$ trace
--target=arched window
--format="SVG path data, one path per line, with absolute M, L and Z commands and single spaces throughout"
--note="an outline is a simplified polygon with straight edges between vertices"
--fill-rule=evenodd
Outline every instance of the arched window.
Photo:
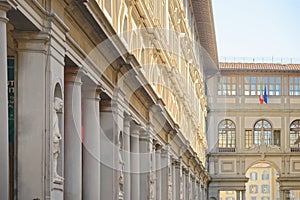
M 234 151 L 235 145 L 236 147 L 236 129 L 235 125 L 232 120 L 226 119 L 219 123 L 218 130 L 218 146 L 220 151 L 222 151 L 223 149 L 224 151 L 229 152 L 225 150 L 224 149 L 228 148 L 233 149 L 232 151 Z
M 254 126 L 254 130 L 253 139 L 254 144 L 260 145 L 260 144 L 264 143 L 264 144 L 268 145 L 272 144 L 272 127 L 270 123 L 266 120 L 262 119 L 262 120 L 257 121 Z
M 300 120 L 296 120 L 292 122 L 290 126 L 290 147 L 293 148 L 298 148 L 299 150 L 300 146 Z

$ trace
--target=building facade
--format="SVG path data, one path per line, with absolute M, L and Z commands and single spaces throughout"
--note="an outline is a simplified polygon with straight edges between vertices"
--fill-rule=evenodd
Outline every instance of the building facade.
M 208 182 L 210 178 L 205 165 L 207 147 L 205 122 L 207 114 L 204 87 L 205 78 L 217 62 L 217 57 L 211 5 L 210 0 L 163 0 L 159 1 L 107 0 L 92 0 L 88 1 L 74 0 L 41 0 L 29 1 L 1 0 L 0 5 L 0 110 L 1 114 L 0 121 L 0 192 L 2 200 L 13 199 L 56 199 L 76 200 L 117 199 L 135 200 L 152 199 L 207 199 Z
M 250 195 L 249 184 L 253 181 L 249 174 L 254 167 L 260 165 L 270 165 L 273 170 L 278 172 L 278 178 L 275 179 L 279 189 L 279 197 L 253 196 L 253 199 L 292 199 L 300 188 L 298 183 L 299 181 L 300 164 L 299 147 L 299 132 L 300 112 L 299 108 L 300 100 L 299 84 L 300 72 L 299 73 L 300 65 L 296 64 L 243 63 L 220 63 L 220 73 L 212 77 L 208 82 L 208 122 L 209 170 L 212 179 L 209 186 L 209 196 L 213 199 L 220 199 L 220 194 L 229 191 L 235 192 L 235 196 L 231 199 L 251 199 Z M 252 184 L 253 191 L 263 191 L 268 192 L 273 184 L 265 187 L 261 185 L 259 189 L 257 184 Z

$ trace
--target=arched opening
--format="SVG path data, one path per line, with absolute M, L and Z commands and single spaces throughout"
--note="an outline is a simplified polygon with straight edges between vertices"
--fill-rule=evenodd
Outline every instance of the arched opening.
M 247 170 L 246 175 L 249 179 L 247 183 L 246 184 L 246 199 L 253 200 L 280 200 L 279 182 L 276 181 L 279 175 L 279 172 L 275 169 L 277 168 L 273 166 L 269 163 L 265 162 L 260 162 L 253 165 Z
M 257 121 L 254 126 L 254 139 L 253 137 L 254 144 L 259 145 L 263 143 L 267 145 L 270 145 L 272 142 L 272 127 L 269 121 L 263 119 L 258 121 Z
M 230 119 L 225 119 L 220 122 L 218 126 L 218 144 L 219 152 L 235 152 L 236 142 L 236 127 L 233 121 L 229 120 Z

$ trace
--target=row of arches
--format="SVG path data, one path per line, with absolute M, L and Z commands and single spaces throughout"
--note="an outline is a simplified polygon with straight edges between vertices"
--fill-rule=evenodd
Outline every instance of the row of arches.
M 268 145 L 274 145 L 280 147 L 280 130 L 274 130 L 273 126 L 268 120 L 264 119 L 260 119 L 254 123 L 252 130 L 245 130 L 245 147 L 250 148 L 254 145 L 259 145 L 263 144 Z M 232 120 L 228 119 L 223 119 L 218 125 L 218 148 L 236 148 L 236 124 Z M 300 148 L 300 120 L 298 119 L 293 121 L 292 121 L 289 127 L 289 140 L 290 148 Z

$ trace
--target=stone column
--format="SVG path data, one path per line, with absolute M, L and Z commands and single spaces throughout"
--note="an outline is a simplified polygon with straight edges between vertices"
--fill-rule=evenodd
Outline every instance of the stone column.
M 140 199 L 149 199 L 150 195 L 150 190 L 151 182 L 150 184 L 151 166 L 151 161 L 152 141 L 152 137 L 150 133 L 152 129 L 149 124 L 146 130 L 141 131 L 140 140 L 140 186 L 141 184 L 140 193 Z
M 1 43 L 0 50 L 0 111 L 1 115 L 0 120 L 0 135 L 1 137 L 0 144 L 0 190 L 1 197 L 3 200 L 7 200 L 9 195 L 9 165 L 8 167 L 9 159 L 9 155 L 8 132 L 8 104 L 7 81 L 7 30 L 6 25 L 8 21 L 6 14 L 10 7 L 8 4 L 0 2 L 0 45 Z
M 191 174 L 190 167 L 188 167 L 186 175 L 187 181 L 187 197 L 186 195 L 187 200 L 191 200 L 192 193 L 191 188 L 192 190 L 191 185 Z
M 280 190 L 280 200 L 284 200 L 284 190 Z
M 156 147 L 154 143 L 154 141 L 152 138 L 152 146 L 151 159 L 152 163 L 151 161 L 151 166 L 150 183 L 151 183 L 150 188 L 150 200 L 156 200 L 156 186 L 157 182 L 156 175 Z
M 156 149 L 155 156 L 156 164 L 155 162 L 156 166 L 156 199 L 158 200 L 162 200 L 162 186 L 161 169 L 161 147 L 159 144 Z
M 83 199 L 91 199 L 100 200 L 100 135 L 99 112 L 99 103 L 100 99 L 99 95 L 100 91 L 97 91 L 97 85 L 88 85 L 88 83 L 84 83 L 83 88 L 83 150 L 83 173 L 82 171 L 83 182 L 82 193 Z M 105 183 L 105 180 L 102 182 Z
M 239 200 L 240 200 L 241 196 L 241 194 L 240 196 L 241 192 L 242 191 L 238 190 L 236 192 L 236 199 Z
M 202 199 L 205 199 L 206 195 L 205 193 L 205 189 L 203 184 L 201 184 L 201 187 Z
M 81 78 L 83 74 L 82 71 L 75 67 L 65 67 L 65 107 L 64 105 L 65 113 L 65 134 L 64 145 L 65 149 L 64 153 L 65 163 L 64 173 L 65 177 L 65 184 L 64 199 L 69 200 L 82 200 L 82 152 L 81 129 L 82 120 L 81 97 L 81 84 L 82 86 Z
M 124 172 L 124 199 L 127 200 L 131 200 L 130 189 L 131 180 L 130 175 L 130 153 L 130 124 L 132 120 L 132 119 L 129 115 L 125 114 L 124 119 L 124 128 L 123 132 L 124 148 Z
M 176 160 L 176 162 L 175 160 L 173 164 L 175 167 L 175 181 L 174 192 L 175 190 L 174 197 L 175 197 L 174 200 L 180 200 L 180 194 L 181 190 L 180 192 L 181 188 L 180 190 L 181 186 L 180 188 L 181 183 L 180 174 L 181 165 L 180 160 Z
M 280 200 L 290 200 L 290 191 L 288 190 L 280 190 Z
M 242 200 L 246 200 L 246 191 L 244 189 L 242 192 Z
M 284 195 L 284 200 L 290 200 L 290 191 L 289 190 L 285 190 Z
M 119 94 L 115 92 L 113 100 L 108 98 L 101 100 L 101 110 L 100 115 L 101 127 L 100 144 L 101 172 L 101 180 L 105 180 L 105 182 L 101 182 L 101 199 L 123 199 L 123 162 L 123 157 L 121 154 L 122 143 L 123 137 L 122 131 L 124 126 L 124 112 L 121 107 L 120 104 Z
M 161 170 L 160 168 L 161 174 L 161 199 L 168 199 L 168 174 L 169 176 L 168 161 L 169 157 L 168 152 L 168 147 L 166 147 L 161 150 Z
M 196 184 L 196 178 L 195 174 L 193 174 L 192 181 L 192 199 L 197 199 L 197 195 Z
M 141 127 L 138 125 L 134 124 L 131 128 L 131 164 L 130 162 L 131 168 L 131 200 L 140 200 L 140 162 L 139 155 L 140 157 L 139 147 L 140 149 L 139 140 L 140 131 Z
M 177 182 L 176 177 L 176 169 L 175 162 L 176 160 L 172 157 L 171 163 L 172 171 L 172 189 L 171 187 L 172 195 L 172 200 L 176 200 L 176 188 L 177 190 L 176 186 L 177 186 L 176 180 Z
M 196 200 L 199 200 L 200 198 L 200 181 L 198 178 L 196 181 Z
M 186 198 L 187 192 L 187 185 L 186 187 L 187 182 L 186 184 L 187 181 L 185 168 L 183 166 L 182 169 L 182 181 L 183 185 L 182 190 L 182 200 L 189 200 Z

